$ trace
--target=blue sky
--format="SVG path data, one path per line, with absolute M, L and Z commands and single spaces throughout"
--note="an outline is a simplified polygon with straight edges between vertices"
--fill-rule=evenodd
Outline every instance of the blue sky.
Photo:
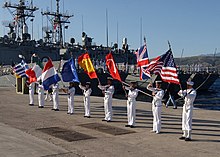
M 64 10 L 68 10 L 69 14 L 74 14 L 74 17 L 70 19 L 71 24 L 66 32 L 66 42 L 73 36 L 77 42 L 81 42 L 82 24 L 82 17 L 83 15 L 84 30 L 89 36 L 93 37 L 95 43 L 106 45 L 106 9 L 108 10 L 109 36 L 109 44 L 117 42 L 117 22 L 118 24 L 118 35 L 119 45 L 121 48 L 122 42 L 122 38 L 126 37 L 131 48 L 136 49 L 140 46 L 140 20 L 142 17 L 142 36 L 146 36 L 147 40 L 149 54 L 150 58 L 157 56 L 163 53 L 168 49 L 167 40 L 171 41 L 174 57 L 179 57 L 183 48 L 184 48 L 184 56 L 191 56 L 203 54 L 212 54 L 216 47 L 220 53 L 220 0 L 65 0 L 64 6 Z M 51 0 L 34 0 L 35 5 L 40 8 L 35 14 L 36 18 L 34 22 L 34 38 L 42 37 L 41 28 L 42 24 L 41 19 L 41 10 L 51 6 Z M 6 19 L 13 20 L 7 9 L 0 8 L 0 19 Z M 1 25 L 0 30 L 0 36 L 9 31 Z M 63 0 L 60 1 L 61 7 L 61 11 L 63 11 Z M 55 9 L 55 0 L 52 0 L 53 4 L 53 9 Z M 18 0 L 11 0 L 11 2 L 18 2 Z M 46 25 L 46 18 L 44 18 L 44 22 Z M 29 26 L 29 30 L 31 31 L 31 26 Z

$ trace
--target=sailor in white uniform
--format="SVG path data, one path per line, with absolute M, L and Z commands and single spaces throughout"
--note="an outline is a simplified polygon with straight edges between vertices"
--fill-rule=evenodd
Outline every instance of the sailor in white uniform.
M 84 86 L 83 87 L 80 83 L 79 85 L 80 89 L 84 90 L 83 91 L 84 99 L 84 103 L 85 113 L 84 117 L 90 118 L 90 96 L 92 92 L 91 85 L 91 83 L 90 82 L 86 82 L 86 85 Z
M 101 121 L 105 121 L 110 122 L 112 121 L 112 99 L 114 92 L 114 85 L 113 87 L 112 82 L 113 78 L 109 77 L 107 79 L 107 85 L 103 86 L 99 84 L 98 87 L 103 91 L 104 97 L 104 104 L 105 118 Z
M 55 84 L 54 84 L 52 88 L 53 90 L 53 106 L 52 110 L 57 111 L 59 111 L 59 84 L 57 83 Z
M 182 127 L 183 135 L 179 139 L 187 141 L 191 141 L 192 122 L 193 108 L 193 104 L 196 97 L 196 93 L 195 89 L 193 89 L 194 82 L 190 81 L 188 81 L 187 84 L 187 89 L 185 90 L 181 90 L 177 93 L 181 96 L 184 97 L 184 102 L 182 116 Z
M 29 105 L 32 106 L 34 105 L 34 89 L 35 83 L 30 83 L 29 86 L 29 98 L 30 100 Z
M 38 100 L 39 104 L 38 108 L 44 108 L 44 88 L 41 81 L 40 81 L 38 85 Z
M 68 109 L 67 114 L 71 114 L 70 115 L 74 114 L 74 102 L 75 88 L 75 83 L 73 82 L 69 82 L 69 86 L 68 89 L 63 89 L 64 92 L 67 93 L 68 97 Z
M 52 88 L 49 88 L 46 93 L 45 100 L 46 102 L 49 97 L 49 101 L 52 101 Z
M 152 91 L 153 98 L 152 105 L 153 122 L 153 130 L 150 132 L 156 132 L 158 134 L 160 133 L 161 127 L 161 119 L 162 103 L 162 99 L 164 95 L 164 90 L 161 89 L 161 85 L 162 81 L 156 81 L 156 88 L 153 88 L 151 84 L 150 83 L 147 87 L 148 90 Z
M 137 83 L 135 82 L 131 82 L 130 85 L 130 87 L 123 87 L 127 90 L 129 90 L 127 97 L 128 97 L 127 102 L 127 108 L 128 124 L 124 126 L 126 127 L 130 127 L 133 128 L 135 127 L 136 113 L 136 98 L 138 95 L 138 89 L 135 87 L 137 87 Z

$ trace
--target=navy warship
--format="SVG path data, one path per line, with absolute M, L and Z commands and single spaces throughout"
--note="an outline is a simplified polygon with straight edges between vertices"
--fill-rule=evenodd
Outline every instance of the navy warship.
M 111 51 L 116 63 L 119 64 L 130 63 L 134 62 L 134 55 L 132 51 L 128 49 L 127 39 L 123 39 L 124 43 L 122 49 L 119 49 L 117 43 L 112 47 L 97 45 L 93 44 L 93 38 L 87 36 L 86 32 L 82 32 L 82 44 L 76 43 L 74 38 L 70 38 L 70 42 L 65 42 L 63 36 L 65 35 L 63 29 L 68 29 L 68 24 L 70 24 L 69 18 L 74 16 L 66 13 L 60 13 L 60 6 L 59 4 L 60 0 L 56 0 L 56 12 L 48 11 L 41 11 L 42 17 L 45 16 L 49 21 L 51 25 L 50 28 L 48 25 L 43 27 L 42 29 L 45 35 L 43 39 L 33 40 L 33 28 L 32 28 L 32 36 L 28 30 L 28 19 L 32 23 L 32 27 L 33 27 L 34 12 L 40 9 L 33 5 L 33 0 L 27 5 L 27 1 L 23 0 L 19 0 L 19 4 L 13 4 L 6 1 L 3 6 L 3 8 L 7 8 L 10 12 L 13 17 L 14 21 L 3 21 L 3 25 L 9 29 L 8 34 L 0 38 L 0 65 L 9 65 L 13 63 L 19 63 L 21 59 L 17 56 L 22 55 L 27 63 L 34 63 L 35 57 L 40 58 L 42 62 L 46 62 L 50 58 L 54 61 L 68 60 L 72 57 L 75 58 L 76 67 L 78 71 L 79 77 L 83 84 L 87 81 L 92 81 L 92 85 L 94 88 L 96 95 L 101 94 L 101 91 L 95 88 L 97 85 L 97 80 L 90 80 L 86 74 L 77 65 L 77 58 L 84 53 L 88 52 L 95 67 L 99 78 L 100 82 L 104 84 L 106 83 L 106 78 L 110 76 L 107 72 L 105 64 L 105 56 Z M 123 69 L 119 71 L 122 80 L 124 81 L 129 73 Z M 119 82 L 115 81 L 115 83 L 121 86 Z M 117 94 L 117 88 L 116 91 Z
M 59 4 L 60 0 L 56 0 L 56 11 L 41 11 L 42 17 L 45 16 L 49 21 L 51 26 L 43 26 L 42 30 L 44 33 L 44 39 L 33 40 L 33 28 L 32 29 L 32 34 L 29 33 L 27 23 L 32 21 L 32 27 L 33 27 L 34 13 L 40 9 L 33 5 L 33 0 L 27 5 L 26 0 L 19 0 L 19 4 L 12 4 L 6 1 L 3 6 L 3 8 L 7 8 L 13 16 L 14 21 L 3 21 L 3 25 L 9 29 L 8 34 L 0 38 L 0 65 L 8 65 L 13 62 L 17 63 L 20 62 L 18 55 L 23 55 L 27 63 L 33 63 L 35 54 L 43 61 L 47 61 L 49 56 L 54 61 L 67 60 L 72 57 L 77 58 L 82 54 L 88 52 L 95 67 L 100 80 L 103 85 L 109 75 L 106 71 L 105 61 L 105 57 L 111 50 L 116 63 L 118 66 L 120 75 L 123 81 L 125 81 L 128 75 L 130 76 L 126 81 L 132 81 L 134 80 L 139 81 L 139 77 L 133 77 L 136 65 L 136 55 L 134 54 L 135 50 L 129 49 L 126 38 L 124 38 L 122 48 L 118 48 L 118 44 L 116 42 L 112 47 L 106 46 L 93 44 L 93 38 L 88 36 L 85 32 L 82 32 L 82 44 L 76 43 L 75 39 L 71 38 L 69 43 L 64 40 L 65 31 L 70 23 L 69 18 L 74 16 L 66 13 L 60 13 L 60 6 Z M 219 76 L 217 72 L 193 72 L 185 73 L 180 70 L 179 75 L 180 81 L 184 88 L 184 83 L 189 79 L 193 80 L 196 83 L 195 88 L 199 87 L 198 90 L 208 90 L 209 88 Z M 76 65 L 79 77 L 84 83 L 87 81 L 91 81 L 82 70 Z M 97 85 L 97 80 L 92 80 L 92 85 L 94 85 L 95 93 L 101 94 L 101 91 L 95 88 Z M 145 88 L 147 83 L 147 81 L 138 83 Z M 153 80 L 159 79 L 161 78 L 155 76 Z M 120 88 L 121 84 L 116 82 Z M 77 64 L 77 59 L 75 61 Z

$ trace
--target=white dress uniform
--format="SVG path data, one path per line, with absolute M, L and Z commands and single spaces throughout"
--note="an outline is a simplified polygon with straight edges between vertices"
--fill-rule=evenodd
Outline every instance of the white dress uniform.
M 31 83 L 29 86 L 29 98 L 30 100 L 29 105 L 34 105 L 34 89 L 35 83 Z
M 133 90 L 129 87 L 125 87 L 126 90 L 129 90 L 128 94 L 127 107 L 128 124 L 128 125 L 133 126 L 135 126 L 136 114 L 136 98 L 138 95 L 138 89 L 133 89 Z
M 183 110 L 182 115 L 182 123 L 183 137 L 191 139 L 192 122 L 193 108 L 193 104 L 196 97 L 196 91 L 192 88 L 190 89 L 184 90 L 180 90 L 178 93 L 180 96 L 185 97 L 184 100 Z
M 50 91 L 48 91 L 53 89 L 48 89 L 50 90 L 47 90 L 45 98 L 45 100 L 46 102 L 49 97 L 49 101 L 52 101 L 52 95 Z
M 104 102 L 105 118 L 103 118 L 107 121 L 111 121 L 112 119 L 112 99 L 114 92 L 114 87 L 112 84 L 111 86 L 107 85 L 106 86 L 98 85 L 98 86 L 101 90 L 105 92 L 104 101 Z
M 67 90 L 68 98 L 68 112 L 66 113 L 73 114 L 74 112 L 74 99 L 75 91 L 75 87 L 71 87 Z
M 38 88 L 38 97 L 39 107 L 44 107 L 44 89 L 43 85 L 40 85 L 39 83 Z
M 54 84 L 52 88 L 53 88 L 53 109 L 56 109 L 54 110 L 59 109 L 59 84 L 57 83 L 55 84 Z
M 88 117 L 90 116 L 90 96 L 92 92 L 92 89 L 91 88 L 87 89 L 83 86 L 81 85 L 79 85 L 80 89 L 82 89 L 83 90 L 84 100 L 85 116 Z
M 164 95 L 164 90 L 151 87 L 148 86 L 147 89 L 153 92 L 154 92 L 155 96 L 154 94 L 152 104 L 153 121 L 153 131 L 157 132 L 155 133 L 160 133 L 161 127 L 161 119 L 162 103 L 162 99 Z

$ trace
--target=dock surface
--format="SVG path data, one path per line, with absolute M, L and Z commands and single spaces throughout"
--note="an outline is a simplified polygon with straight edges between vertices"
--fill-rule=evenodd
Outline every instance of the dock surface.
M 67 95 L 60 95 L 60 111 L 56 112 L 51 110 L 52 106 L 52 102 L 45 102 L 45 108 L 42 109 L 37 107 L 37 95 L 35 95 L 35 106 L 28 106 L 29 100 L 28 95 L 16 94 L 14 87 L 0 87 L 0 157 L 53 157 L 85 157 L 129 157 L 177 157 L 215 157 L 220 156 L 220 111 L 195 109 L 193 115 L 193 123 L 192 142 L 180 141 L 179 138 L 182 134 L 181 127 L 181 117 L 182 109 L 180 106 L 175 111 L 172 107 L 166 108 L 163 105 L 162 114 L 162 128 L 160 134 L 149 133 L 152 128 L 152 122 L 151 103 L 147 102 L 137 102 L 136 117 L 136 128 L 129 128 L 123 127 L 127 124 L 126 105 L 126 100 L 113 99 L 113 122 L 108 123 L 102 121 L 104 116 L 103 101 L 103 97 L 91 97 L 91 118 L 83 118 L 84 114 L 83 97 L 79 95 L 75 96 L 75 111 L 74 115 L 67 115 Z

